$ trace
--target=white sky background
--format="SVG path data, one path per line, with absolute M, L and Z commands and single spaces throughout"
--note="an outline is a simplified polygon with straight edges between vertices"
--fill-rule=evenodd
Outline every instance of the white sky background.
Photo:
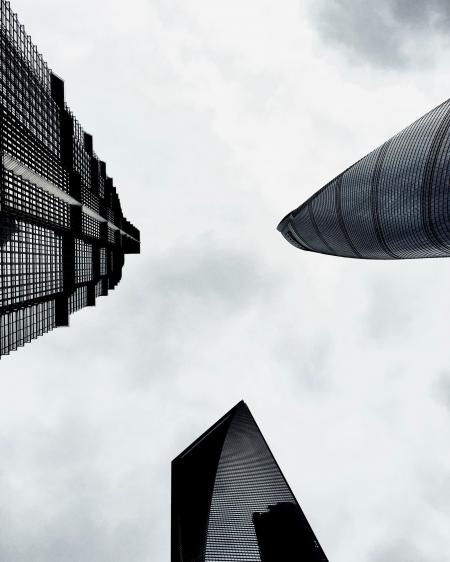
M 128 0 L 54 1 L 14 0 L 13 7 L 52 68 L 65 79 L 68 102 L 86 130 L 94 135 L 94 147 L 115 180 L 126 216 L 142 230 L 142 255 L 127 257 L 122 284 L 94 307 L 73 315 L 70 329 L 57 329 L 1 361 L 0 399 L 0 560 L 7 562 L 136 562 L 169 560 L 171 459 L 242 397 L 247 401 L 331 562 L 446 562 L 450 561 L 450 469 L 449 260 L 378 262 L 339 259 L 297 251 L 274 229 L 281 218 L 340 171 L 450 95 L 449 44 L 443 32 L 449 11 L 446 3 L 394 1 L 362 2 L 344 0 L 313 2 L 253 0 Z

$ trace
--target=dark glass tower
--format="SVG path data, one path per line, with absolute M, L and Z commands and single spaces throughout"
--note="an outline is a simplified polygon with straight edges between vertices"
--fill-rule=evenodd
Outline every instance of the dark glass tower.
M 240 402 L 172 462 L 172 562 L 301 562 L 327 562 L 327 559 L 248 408 L 244 402 Z
M 139 231 L 124 217 L 113 180 L 106 174 L 106 165 L 94 153 L 92 137 L 84 131 L 65 103 L 63 81 L 52 73 L 6 1 L 0 0 L 0 294 L 0 357 L 55 327 L 68 325 L 69 315 L 84 306 L 93 306 L 97 297 L 105 295 L 120 282 L 125 253 L 140 253 Z
M 278 229 L 290 243 L 300 249 L 333 255 L 357 258 L 382 259 L 441 257 L 450 256 L 450 101 L 446 101 L 425 115 L 339 175 L 281 221 Z

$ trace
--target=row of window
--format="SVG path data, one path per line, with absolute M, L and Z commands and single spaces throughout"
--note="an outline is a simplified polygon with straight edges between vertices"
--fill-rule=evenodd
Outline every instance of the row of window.
M 100 297 L 104 295 L 104 288 L 105 282 L 104 280 L 100 280 L 96 283 L 95 288 L 95 296 L 96 298 Z
M 430 112 L 362 159 L 315 194 L 295 212 L 290 237 L 312 251 L 342 256 L 381 259 L 436 257 L 450 255 L 450 196 L 448 188 L 450 177 L 450 100 Z
M 26 32 L 24 26 L 20 23 L 16 14 L 11 9 L 9 0 L 0 0 L 0 23 L 1 29 L 6 35 L 10 43 L 16 48 L 28 65 L 30 69 L 37 77 L 42 84 L 44 88 L 49 88 L 50 84 L 50 72 L 47 65 L 43 59 L 42 55 L 38 52 L 37 48 L 32 42 L 30 37 Z
M 57 158 L 60 154 L 60 138 L 59 111 L 48 90 L 44 88 L 18 52 L 14 48 L 8 40 L 5 34 L 0 31 L 0 103 L 18 119 L 37 140 L 45 145 Z
M 96 219 L 82 212 L 82 234 L 88 238 L 93 238 L 99 240 L 101 235 L 100 228 L 100 222 Z
M 1 142 L 5 152 L 23 164 L 30 169 L 67 193 L 69 192 L 69 179 L 67 171 L 63 168 L 61 162 L 40 142 L 31 134 L 28 129 L 15 118 L 12 113 L 3 109 L 2 114 L 3 125 Z
M 0 356 L 6 355 L 43 334 L 51 330 L 55 327 L 55 300 L 51 300 L 0 314 Z
M 24 222 L 5 215 L 0 215 L 0 306 L 8 306 L 54 294 L 63 290 L 63 284 L 62 237 L 51 230 L 41 226 Z
M 38 225 L 25 222 L 4 214 L 0 214 L 0 307 L 15 305 L 31 300 L 53 295 L 63 290 L 63 247 L 62 236 L 57 234 L 52 230 Z M 81 239 L 74 239 L 75 257 L 75 284 L 88 283 L 93 280 L 94 265 L 93 246 Z M 108 250 L 102 247 L 98 250 L 99 254 L 98 273 L 102 276 L 108 275 Z M 113 252 L 110 252 L 109 259 L 113 268 Z
M 2 168 L 3 177 L 2 188 L 0 194 L 1 208 L 15 214 L 34 218 L 49 225 L 53 225 L 66 230 L 70 229 L 70 206 L 65 202 L 7 170 Z
M 281 502 L 297 503 L 285 481 L 263 438 L 249 412 L 245 409 L 238 409 L 231 422 L 223 447 L 215 477 L 209 514 L 205 561 L 217 562 L 225 560 L 260 561 L 260 551 L 253 521 L 253 513 L 266 511 L 269 505 Z
M 87 243 L 80 239 L 75 239 L 75 284 L 91 282 L 93 279 L 93 249 L 91 244 Z
M 75 312 L 79 310 L 87 305 L 87 300 L 88 290 L 86 286 L 84 286 L 76 289 L 73 294 L 69 298 L 68 306 L 69 310 L 69 314 L 73 314 Z

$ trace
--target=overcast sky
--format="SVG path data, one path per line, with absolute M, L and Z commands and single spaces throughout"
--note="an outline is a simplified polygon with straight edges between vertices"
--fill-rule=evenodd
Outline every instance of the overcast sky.
M 248 403 L 331 562 L 446 562 L 450 561 L 450 464 L 449 260 L 375 262 L 343 259 L 299 252 L 276 232 L 277 221 L 339 172 L 450 95 L 449 3 L 445 1 L 270 0 L 89 0 L 13 0 L 13 7 L 54 71 L 65 79 L 68 102 L 86 130 L 94 135 L 94 147 L 115 180 L 126 216 L 141 229 L 142 255 L 127 257 L 122 284 L 94 307 L 73 315 L 70 328 L 55 330 L 0 361 L 0 560 L 7 562 L 141 562 L 169 560 L 171 459 L 242 397 Z

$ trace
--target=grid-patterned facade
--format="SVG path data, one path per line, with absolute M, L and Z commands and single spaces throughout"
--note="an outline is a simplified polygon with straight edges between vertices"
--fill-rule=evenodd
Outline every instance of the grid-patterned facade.
M 278 229 L 291 244 L 303 250 L 347 257 L 377 259 L 400 259 L 450 256 L 450 99 L 422 117 L 346 170 L 316 193 L 308 200 L 282 220 Z
M 120 281 L 125 253 L 140 253 L 139 231 L 124 217 L 113 180 L 106 174 L 106 166 L 93 151 L 92 137 L 84 131 L 65 103 L 64 82 L 52 73 L 6 1 L 0 0 L 0 152 L 1 160 L 0 181 L 0 357 L 55 327 L 68 325 L 69 315 L 82 307 L 94 305 L 96 297 L 107 295 Z
M 312 562 L 327 562 L 326 557 L 245 403 L 241 402 L 172 462 L 172 562 L 296 562 L 303 559 Z

